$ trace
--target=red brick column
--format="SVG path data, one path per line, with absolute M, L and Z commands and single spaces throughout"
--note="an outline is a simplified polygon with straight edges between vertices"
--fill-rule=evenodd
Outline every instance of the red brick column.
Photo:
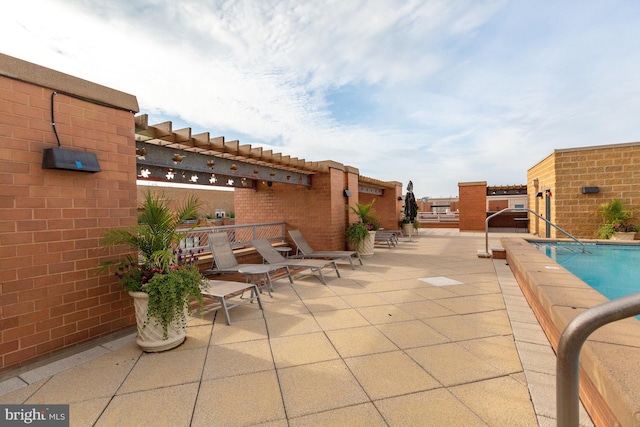
M 486 191 L 487 184 L 485 180 L 481 182 L 467 182 L 459 183 L 459 202 L 458 206 L 459 212 L 459 227 L 460 231 L 485 231 L 486 209 Z

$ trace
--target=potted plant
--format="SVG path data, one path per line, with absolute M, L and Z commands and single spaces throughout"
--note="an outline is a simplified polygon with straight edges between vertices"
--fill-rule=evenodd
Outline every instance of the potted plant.
M 347 204 L 346 209 L 350 210 L 358 216 L 358 221 L 348 226 L 346 230 L 346 239 L 349 245 L 359 252 L 362 257 L 372 256 L 374 253 L 375 233 L 379 228 L 379 222 L 372 209 L 375 200 L 368 204 L 360 204 L 356 203 L 356 208 Z
M 615 199 L 610 202 L 600 205 L 599 212 L 604 219 L 604 223 L 599 230 L 599 237 L 604 239 L 625 240 L 633 240 L 640 228 L 630 223 L 633 213 L 631 210 L 626 209 L 623 203 L 619 199 Z
M 198 199 L 190 195 L 175 213 L 170 209 L 168 200 L 162 195 L 153 195 L 149 190 L 145 196 L 145 202 L 139 214 L 138 225 L 127 230 L 117 229 L 107 231 L 102 240 L 102 244 L 109 247 L 125 245 L 136 252 L 137 256 L 127 255 L 123 260 L 102 262 L 99 272 L 116 265 L 115 274 L 121 285 L 134 299 L 138 331 L 137 343 L 145 351 L 164 351 L 180 345 L 186 337 L 186 315 L 193 299 L 202 302 L 200 286 L 204 279 L 197 266 L 197 254 L 192 251 L 186 252 L 179 248 L 179 241 L 185 237 L 188 230 L 181 231 L 177 228 L 183 223 L 185 218 L 193 217 L 199 205 Z
M 412 234 L 413 229 L 413 225 L 411 221 L 408 217 L 404 217 L 400 220 L 399 224 L 401 229 L 404 235 L 409 236 Z

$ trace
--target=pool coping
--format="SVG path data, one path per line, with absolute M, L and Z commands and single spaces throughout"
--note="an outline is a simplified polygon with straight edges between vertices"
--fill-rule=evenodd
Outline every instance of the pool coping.
M 640 421 L 640 376 L 633 372 L 640 364 L 640 322 L 633 317 L 607 325 L 593 333 L 585 343 L 580 354 L 580 397 L 595 425 L 637 425 Z M 506 253 L 507 261 L 524 295 L 536 316 L 549 341 L 556 352 L 560 335 L 570 321 L 580 313 L 594 306 L 608 301 L 608 299 L 533 246 L 529 241 L 559 241 L 555 239 L 529 239 L 508 237 L 500 240 Z

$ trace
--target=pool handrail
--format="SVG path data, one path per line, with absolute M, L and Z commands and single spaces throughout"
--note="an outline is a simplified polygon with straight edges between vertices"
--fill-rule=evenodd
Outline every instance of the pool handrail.
M 489 220 L 494 217 L 508 211 L 526 211 L 532 214 L 541 219 L 561 232 L 576 242 L 581 245 L 583 253 L 586 251 L 585 244 L 578 239 L 555 224 L 540 215 L 532 210 L 527 208 L 505 208 L 487 217 L 485 221 L 485 256 L 490 257 L 488 240 Z
M 579 427 L 579 358 L 581 347 L 591 333 L 603 326 L 612 322 L 633 316 L 640 315 L 640 293 L 635 293 L 593 307 L 577 315 L 565 328 L 560 337 L 557 350 L 556 373 L 556 406 L 557 426 L 568 427 Z

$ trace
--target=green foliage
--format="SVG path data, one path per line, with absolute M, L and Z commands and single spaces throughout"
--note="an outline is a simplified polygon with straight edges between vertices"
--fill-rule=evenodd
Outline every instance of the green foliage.
M 153 195 L 150 190 L 146 192 L 144 204 L 140 211 L 137 225 L 127 230 L 117 229 L 107 231 L 101 242 L 106 246 L 116 246 L 125 245 L 138 254 L 137 259 L 129 255 L 119 261 L 109 261 L 102 263 L 98 271 L 102 271 L 112 266 L 117 266 L 115 274 L 123 288 L 128 291 L 141 291 L 149 294 L 148 318 L 155 317 L 163 327 L 165 340 L 168 326 L 175 320 L 181 323 L 187 322 L 183 314 L 189 305 L 190 300 L 194 298 L 201 302 L 200 285 L 204 279 L 197 268 L 197 254 L 190 252 L 185 254 L 181 249 L 177 249 L 180 240 L 184 238 L 189 230 L 179 231 L 178 227 L 187 219 L 196 216 L 200 201 L 194 196 L 187 197 L 174 213 L 163 195 Z
M 600 205 L 599 210 L 600 213 L 607 223 L 613 223 L 624 224 L 630 219 L 632 215 L 632 211 L 625 208 L 621 200 L 615 199 L 610 202 Z
M 346 230 L 346 238 L 347 242 L 355 248 L 358 248 L 365 240 L 369 235 L 369 230 L 364 223 L 358 222 L 350 225 Z
M 356 203 L 356 208 L 347 204 L 346 209 L 351 211 L 356 214 L 358 218 L 358 222 L 349 225 L 346 230 L 346 241 L 355 248 L 359 248 L 369 235 L 369 231 L 378 230 L 379 228 L 379 220 L 372 210 L 375 199 L 370 204 L 362 204 Z
M 612 237 L 615 232 L 637 232 L 639 228 L 629 222 L 633 215 L 633 211 L 626 209 L 621 200 L 617 199 L 613 199 L 611 202 L 603 204 L 599 206 L 599 214 L 604 218 L 604 223 L 598 231 L 598 236 L 603 239 L 608 239 Z
M 362 204 L 356 203 L 356 208 L 347 204 L 346 209 L 351 211 L 356 214 L 359 220 L 359 223 L 365 224 L 369 230 L 379 230 L 379 221 L 372 209 L 375 199 L 371 203 L 367 204 Z
M 178 228 L 186 219 L 196 216 L 200 201 L 193 195 L 188 197 L 175 213 L 169 208 L 169 201 L 165 199 L 163 195 L 153 195 L 150 190 L 146 192 L 144 204 L 139 214 L 138 225 L 128 230 L 117 229 L 107 231 L 102 241 L 102 245 L 109 246 L 128 245 L 131 249 L 140 252 L 140 263 L 152 267 L 165 268 L 174 260 L 175 256 L 172 250 L 182 238 L 186 235 L 188 230 L 178 233 Z
M 145 326 L 153 317 L 163 329 L 163 339 L 167 339 L 168 333 L 168 326 L 175 323 L 183 327 L 186 325 L 185 309 L 189 308 L 188 304 L 191 299 L 195 299 L 202 304 L 202 296 L 200 290 L 200 284 L 204 279 L 200 273 L 197 265 L 190 264 L 172 266 L 168 271 L 158 274 L 154 274 L 144 287 L 144 291 L 149 294 L 147 318 Z

